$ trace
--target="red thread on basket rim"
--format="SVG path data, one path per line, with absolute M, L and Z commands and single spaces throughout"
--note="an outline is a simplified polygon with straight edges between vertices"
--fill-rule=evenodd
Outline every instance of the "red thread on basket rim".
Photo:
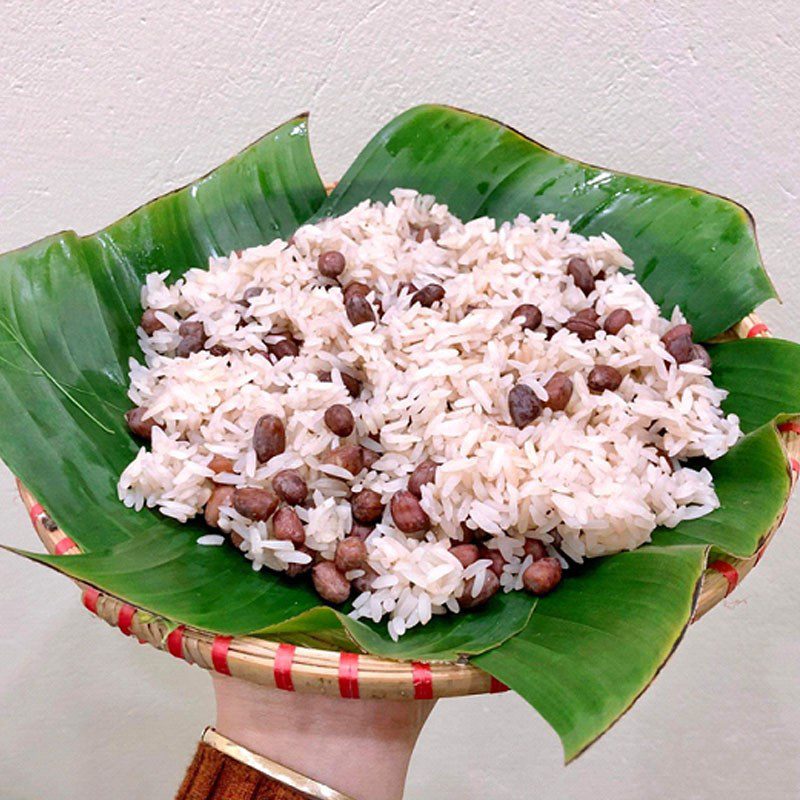
M 433 678 L 430 664 L 422 662 L 412 662 L 412 679 L 414 687 L 414 693 L 415 699 L 433 699 Z
M 769 332 L 768 326 L 764 323 L 756 323 L 747 333 L 747 338 L 752 338 Z
M 800 421 L 795 421 L 794 420 L 781 423 L 778 427 L 779 432 L 790 432 L 800 434 Z
M 213 667 L 216 672 L 227 675 L 231 674 L 228 662 L 228 655 L 230 644 L 232 640 L 231 636 L 216 635 L 214 639 L 211 650 L 211 658 Z
M 30 507 L 29 514 L 32 523 L 35 527 L 39 519 L 39 517 L 45 513 L 43 506 L 37 502 Z
M 100 594 L 99 590 L 93 587 L 86 587 L 83 592 L 82 599 L 83 604 L 92 614 L 97 614 L 97 605 Z
M 709 563 L 708 568 L 723 576 L 727 582 L 728 586 L 726 593 L 726 597 L 736 588 L 739 579 L 739 575 L 736 569 L 730 563 L 720 560 Z
M 166 643 L 168 652 L 175 658 L 183 659 L 183 635 L 186 627 L 180 625 L 167 636 Z
M 490 693 L 501 693 L 509 691 L 509 687 L 503 683 L 493 676 L 491 676 L 490 685 Z
M 57 555 L 63 555 L 67 551 L 77 546 L 75 542 L 68 536 L 64 536 L 63 538 L 59 540 L 54 549 L 54 553 Z
M 359 657 L 356 653 L 341 652 L 339 657 L 338 676 L 340 693 L 341 697 L 349 699 L 359 699 L 358 667 Z
M 278 647 L 275 654 L 273 670 L 274 679 L 276 688 L 287 691 L 294 691 L 294 687 L 292 677 L 292 666 L 296 649 L 294 645 L 282 643 Z
M 118 613 L 117 625 L 122 632 L 127 636 L 131 635 L 131 627 L 133 618 L 137 610 L 132 606 L 128 604 L 123 604 Z

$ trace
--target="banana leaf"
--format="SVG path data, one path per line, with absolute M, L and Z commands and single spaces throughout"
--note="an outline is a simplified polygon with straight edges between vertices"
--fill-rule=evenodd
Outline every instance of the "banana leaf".
M 760 260 L 752 218 L 745 208 L 725 198 L 693 188 L 610 171 L 562 156 L 494 120 L 448 107 L 420 105 L 395 118 L 369 142 L 319 211 L 318 217 L 339 215 L 364 199 L 387 200 L 392 189 L 399 186 L 432 194 L 464 220 L 486 215 L 503 222 L 523 213 L 533 218 L 548 212 L 571 221 L 573 230 L 584 235 L 610 233 L 634 261 L 637 278 L 668 316 L 675 304 L 680 305 L 700 341 L 724 332 L 765 300 L 777 296 Z
M 730 392 L 723 404 L 723 410 L 738 415 L 743 432 L 749 432 L 771 420 L 780 420 L 789 415 L 800 414 L 800 349 L 792 342 L 761 338 L 750 338 L 726 343 L 722 345 L 710 345 L 709 350 L 713 358 L 715 383 Z
M 560 735 L 567 761 L 574 759 L 629 708 L 653 680 L 682 637 L 690 621 L 707 555 L 705 548 L 651 546 L 590 562 L 579 579 L 565 581 L 558 593 L 542 598 L 527 628 L 500 647 L 475 658 L 476 663 L 519 692 L 539 712 Z
M 722 506 L 710 515 L 655 534 L 652 545 L 589 563 L 552 595 L 537 601 L 519 593 L 497 596 L 480 612 L 438 619 L 392 643 L 383 627 L 356 621 L 320 604 L 307 584 L 253 569 L 230 547 L 198 547 L 199 523 L 179 525 L 149 510 L 135 513 L 116 500 L 116 478 L 138 449 L 124 428 L 128 358 L 135 355 L 140 286 L 146 272 L 166 269 L 172 278 L 216 255 L 288 235 L 304 221 L 342 212 L 365 199 L 386 199 L 391 188 L 402 185 L 431 193 L 465 219 L 485 214 L 504 219 L 547 212 L 571 220 L 583 234 L 609 232 L 634 257 L 638 277 L 667 313 L 678 302 L 702 338 L 716 335 L 775 293 L 762 268 L 749 215 L 734 203 L 702 191 L 606 171 L 560 156 L 491 120 L 446 107 L 423 106 L 400 115 L 371 141 L 327 199 L 309 150 L 305 117 L 290 120 L 199 181 L 153 202 L 90 237 L 63 232 L 0 258 L 0 455 L 86 554 L 66 557 L 23 554 L 168 619 L 221 634 L 257 633 L 281 640 L 357 649 L 394 658 L 451 659 L 465 653 L 528 699 L 560 734 L 570 759 L 608 728 L 650 683 L 685 632 L 710 547 L 738 555 L 752 554 L 781 513 L 790 488 L 785 458 L 771 420 L 797 410 L 800 347 L 773 339 L 713 346 L 715 380 L 730 391 L 726 408 L 740 415 L 747 436 L 723 458 L 710 464 Z

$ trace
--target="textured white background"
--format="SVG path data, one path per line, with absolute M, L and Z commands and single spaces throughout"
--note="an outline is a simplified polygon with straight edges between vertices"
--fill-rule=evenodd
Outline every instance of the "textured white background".
M 800 281 L 795 265 L 799 215 L 800 13 L 795 0 L 755 4 L 746 0 L 589 2 L 578 0 L 497 0 L 493 3 L 326 0 L 83 3 L 76 0 L 1 0 L 0 16 L 0 251 L 67 226 L 86 233 L 203 172 L 293 113 L 310 108 L 313 146 L 324 177 L 337 178 L 372 133 L 395 113 L 420 101 L 445 101 L 498 117 L 561 151 L 616 168 L 700 185 L 743 201 L 756 215 L 765 262 L 788 304 L 770 304 L 762 313 L 780 335 L 798 337 Z M 563 769 L 557 739 L 522 701 L 512 695 L 441 702 L 413 757 L 408 798 L 669 798 L 741 800 L 796 797 L 800 791 L 800 631 L 797 606 L 798 516 L 796 508 L 763 562 L 733 597 L 692 630 L 662 676 L 629 716 L 573 766 Z M 67 581 L 6 554 L 0 557 L 0 796 L 7 798 L 151 800 L 170 797 L 212 708 L 207 676 L 110 631 L 79 608 L 77 593 Z M 34 537 L 6 470 L 0 478 L 0 542 L 30 546 Z

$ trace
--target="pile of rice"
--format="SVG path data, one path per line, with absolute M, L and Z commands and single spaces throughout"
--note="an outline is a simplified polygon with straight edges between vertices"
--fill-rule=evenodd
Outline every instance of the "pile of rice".
M 740 437 L 737 417 L 720 411 L 726 393 L 715 386 L 699 361 L 677 365 L 659 338 L 684 318 L 676 307 L 668 321 L 628 270 L 632 263 L 609 235 L 583 237 L 549 214 L 532 221 L 524 216 L 499 226 L 489 217 L 462 223 L 431 197 L 398 188 L 389 204 L 364 202 L 343 216 L 300 228 L 288 243 L 282 240 L 210 261 L 208 270 L 194 268 L 170 286 L 166 274 L 150 273 L 142 290 L 142 306 L 156 310 L 165 327 L 149 336 L 139 329 L 144 364 L 131 359 L 129 397 L 157 420 L 150 451 L 143 447 L 119 479 L 119 498 L 137 510 L 147 505 L 183 522 L 201 512 L 213 489 L 208 463 L 214 454 L 235 460 L 235 475 L 217 477 L 234 485 L 269 488 L 271 475 L 296 468 L 308 482 L 310 502 L 297 510 L 305 526 L 306 546 L 328 560 L 351 527 L 350 493 L 369 487 L 385 498 L 385 516 L 366 541 L 369 563 L 378 576 L 370 589 L 354 598 L 353 617 L 386 618 L 392 637 L 447 610 L 457 612 L 466 579 L 479 583 L 490 562 L 484 558 L 465 569 L 448 549 L 463 536 L 462 523 L 490 534 L 485 544 L 506 559 L 501 584 L 506 591 L 521 589 L 526 536 L 544 542 L 552 555 L 577 560 L 634 548 L 648 541 L 654 528 L 705 515 L 719 505 L 708 470 L 679 467 L 678 458 L 722 456 Z M 219 528 L 243 536 L 240 548 L 255 569 L 282 570 L 310 559 L 288 542 L 271 539 L 270 523 L 253 522 L 225 506 Z M 575 389 L 564 413 L 548 410 L 521 430 L 510 423 L 507 394 L 515 383 L 524 382 L 544 401 L 544 385 L 557 369 L 571 376 Z M 421 504 L 433 523 L 427 533 L 408 537 L 393 525 L 388 501 L 426 457 L 440 462 L 434 483 L 423 486 Z M 317 257 L 328 249 L 343 252 L 347 265 L 339 284 L 357 279 L 371 286 L 384 311 L 378 322 L 352 326 L 345 313 L 340 285 L 319 275 Z M 344 443 L 323 424 L 324 411 L 336 402 L 351 407 L 357 426 L 349 440 L 381 453 L 379 461 L 356 477 L 324 461 L 326 453 Z M 562 325 L 577 311 L 592 307 L 600 314 L 625 307 L 634 319 L 616 336 L 602 331 L 585 343 Z M 252 444 L 254 424 L 264 414 L 278 415 L 286 425 L 286 451 L 259 465 Z M 222 357 L 203 351 L 175 359 L 179 323 L 187 318 L 203 322 L 208 348 L 219 342 L 231 351 Z M 299 356 L 276 360 L 247 352 L 275 340 L 274 330 L 290 330 L 302 343 Z M 617 391 L 592 394 L 585 377 L 597 363 L 614 366 L 625 376 Z M 399 281 L 443 285 L 447 296 L 430 308 L 411 303 L 411 293 L 396 291 Z M 589 297 L 576 287 L 565 266 L 574 255 L 586 259 L 598 281 Z M 510 314 L 520 303 L 535 303 L 545 317 L 538 331 L 523 330 Z M 353 400 L 342 383 L 341 370 L 363 381 L 362 395 Z M 442 227 L 439 239 L 416 242 L 414 231 L 433 223 Z M 240 297 L 251 286 L 263 287 L 243 321 Z M 222 535 L 202 536 L 201 543 L 222 544 Z M 321 382 L 316 373 L 332 370 L 332 382 Z

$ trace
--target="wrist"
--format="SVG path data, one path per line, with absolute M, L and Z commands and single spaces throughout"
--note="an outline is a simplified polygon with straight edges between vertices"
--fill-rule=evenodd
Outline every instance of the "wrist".
M 271 690 L 231 678 L 216 675 L 214 679 L 217 701 L 217 720 L 215 728 L 222 735 L 253 752 L 359 800 L 397 800 L 401 798 L 408 764 L 419 733 L 434 704 L 424 701 L 352 700 Z

